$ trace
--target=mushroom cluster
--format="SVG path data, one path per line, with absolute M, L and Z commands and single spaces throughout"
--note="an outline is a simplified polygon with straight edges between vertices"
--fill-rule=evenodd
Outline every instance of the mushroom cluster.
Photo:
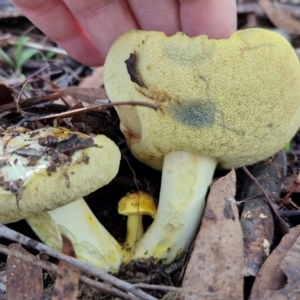
M 120 37 L 110 49 L 105 64 L 104 78 L 107 94 L 112 102 L 133 100 L 159 104 L 157 112 L 141 106 L 116 106 L 121 121 L 120 127 L 134 156 L 141 161 L 162 172 L 161 189 L 157 211 L 152 198 L 142 192 L 135 193 L 120 200 L 118 211 L 127 217 L 127 235 L 123 248 L 97 220 L 82 197 L 107 184 L 116 174 L 119 167 L 120 153 L 116 145 L 105 136 L 91 137 L 62 128 L 47 127 L 33 131 L 16 126 L 0 131 L 0 223 L 6 223 L 25 218 L 45 244 L 61 249 L 61 233 L 65 233 L 73 242 L 78 258 L 108 272 L 117 272 L 121 263 L 131 260 L 151 257 L 167 265 L 184 252 L 193 238 L 199 225 L 204 207 L 206 194 L 216 167 L 231 168 L 252 164 L 272 155 L 290 140 L 300 125 L 300 69 L 298 59 L 289 43 L 278 34 L 263 29 L 252 29 L 235 33 L 229 39 L 211 40 L 204 36 L 190 38 L 181 33 L 168 37 L 160 32 L 131 31 Z M 156 218 L 144 234 L 142 222 L 142 213 Z
M 158 32 L 131 31 L 120 37 L 110 49 L 105 64 L 104 79 L 106 91 L 112 102 L 133 100 L 159 104 L 159 109 L 155 111 L 139 106 L 116 106 L 121 122 L 120 127 L 126 138 L 129 147 L 136 158 L 154 168 L 162 171 L 161 189 L 157 214 L 153 223 L 138 242 L 133 253 L 133 258 L 153 258 L 167 264 L 172 261 L 185 250 L 193 238 L 200 222 L 206 195 L 216 166 L 227 168 L 233 168 L 251 164 L 269 157 L 285 145 L 292 137 L 300 125 L 300 69 L 298 59 L 293 49 L 285 39 L 276 33 L 261 29 L 250 29 L 234 33 L 229 39 L 212 40 L 203 35 L 191 39 L 180 32 L 168 38 L 164 33 Z

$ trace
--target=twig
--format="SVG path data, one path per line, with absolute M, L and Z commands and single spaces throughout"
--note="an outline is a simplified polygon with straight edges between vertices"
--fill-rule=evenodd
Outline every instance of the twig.
M 39 267 L 52 273 L 56 274 L 57 272 L 58 266 L 47 261 L 43 261 L 33 256 L 25 256 L 20 252 L 15 249 L 14 250 L 13 252 L 8 248 L 5 246 L 0 244 L 0 252 L 8 256 L 8 255 L 12 255 L 17 258 L 21 259 L 21 260 Z M 85 284 L 98 290 L 108 293 L 126 300 L 132 300 L 136 299 L 136 298 L 125 293 L 115 288 L 97 281 L 91 279 L 85 276 L 81 275 L 80 277 L 80 281 Z
M 269 197 L 266 193 L 262 187 L 256 179 L 249 171 L 244 165 L 242 168 L 242 169 L 254 182 L 259 190 L 260 190 L 264 197 L 270 207 L 271 210 L 276 217 L 280 224 L 282 229 L 283 233 L 287 233 L 289 232 L 289 228 L 285 222 L 283 221 L 281 217 L 278 213 L 274 208 L 272 203 Z
M 45 66 L 28 76 L 26 79 L 21 82 L 19 82 L 11 87 L 13 88 L 13 89 L 21 85 L 23 85 L 28 82 L 28 80 L 33 78 L 47 69 L 50 68 L 50 65 L 47 63 Z
M 139 283 L 134 285 L 137 287 L 147 289 L 152 289 L 164 291 L 171 291 L 181 293 L 183 293 L 184 289 L 185 288 L 180 288 L 176 287 L 159 285 L 151 285 L 143 283 Z M 212 297 L 216 298 L 217 295 L 218 297 L 218 293 L 212 292 L 203 292 L 193 291 L 189 291 L 189 294 L 194 294 L 200 297 Z M 222 298 L 217 298 L 220 299 Z
M 157 300 L 156 298 L 135 287 L 135 286 L 106 273 L 88 264 L 54 250 L 50 247 L 38 242 L 23 235 L 1 224 L 0 225 L 0 236 L 20 243 L 34 249 L 38 251 L 43 252 L 51 256 L 60 260 L 64 260 L 80 269 L 82 271 L 90 275 L 100 278 L 100 279 L 109 283 L 118 288 L 131 293 L 143 300 Z
M 111 107 L 127 105 L 134 106 L 142 106 L 151 108 L 155 110 L 159 109 L 157 104 L 140 101 L 121 101 L 123 102 L 106 103 L 102 103 L 98 105 L 91 106 L 84 108 L 76 109 L 61 113 L 57 114 L 51 114 L 44 116 L 39 116 L 35 115 L 34 117 L 30 117 L 31 122 L 32 121 L 43 120 L 53 118 L 58 118 L 56 117 L 63 118 L 73 116 L 82 113 L 103 107 Z M 24 112 L 26 111 L 21 110 L 19 106 L 18 105 L 18 110 L 21 114 L 25 116 L 28 115 L 33 115 L 35 114 Z
M 67 52 L 64 50 L 60 48 L 46 45 L 40 44 L 42 43 L 37 43 L 29 41 L 28 41 L 24 43 L 25 46 L 36 49 L 46 51 L 50 51 L 56 53 L 56 54 L 67 55 Z M 18 43 L 18 38 L 12 37 L 6 42 L 10 45 L 17 45 Z

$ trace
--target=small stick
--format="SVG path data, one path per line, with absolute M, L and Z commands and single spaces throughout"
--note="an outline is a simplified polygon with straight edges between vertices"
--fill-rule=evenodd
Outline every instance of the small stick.
M 57 118 L 57 117 L 61 118 L 73 116 L 78 114 L 90 111 L 98 108 L 107 107 L 123 106 L 124 105 L 137 106 L 135 105 L 141 106 L 148 107 L 152 109 L 157 110 L 159 106 L 157 104 L 140 101 L 122 101 L 120 102 L 108 103 L 104 103 L 97 105 L 91 106 L 84 108 L 76 109 L 61 113 L 55 114 L 51 114 L 44 116 L 38 116 L 34 114 L 25 112 L 21 108 L 17 101 L 17 104 L 18 112 L 20 112 L 23 116 L 30 115 L 30 120 L 33 121 L 48 119 L 53 118 Z
M 181 293 L 184 291 L 184 288 L 179 288 L 170 286 L 156 285 L 151 285 L 143 283 L 138 283 L 134 285 L 137 287 L 147 289 L 152 289 L 164 291 L 171 291 Z M 199 292 L 189 291 L 190 294 L 194 294 L 204 298 L 205 297 L 213 297 L 215 300 L 217 295 L 218 297 L 218 293 L 212 292 Z
M 38 242 L 23 235 L 1 224 L 0 225 L 0 236 L 4 237 L 10 240 L 17 242 L 41 252 L 43 252 L 57 259 L 66 261 L 71 264 L 77 267 L 82 271 L 88 274 L 99 278 L 123 290 L 131 293 L 143 300 L 158 300 L 154 297 L 137 288 L 133 285 L 129 283 L 119 279 L 100 270 L 88 264 L 54 250 L 50 247 Z
M 33 78 L 47 69 L 50 68 L 50 65 L 47 63 L 45 66 L 33 73 L 29 76 L 23 81 L 18 83 L 11 87 L 13 88 L 13 89 L 28 82 L 28 80 Z

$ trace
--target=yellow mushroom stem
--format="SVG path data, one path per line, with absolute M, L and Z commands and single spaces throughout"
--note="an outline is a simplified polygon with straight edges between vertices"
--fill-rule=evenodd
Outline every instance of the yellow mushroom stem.
M 94 266 L 103 271 L 114 273 L 118 271 L 123 259 L 123 256 L 127 254 L 122 252 L 121 246 L 117 242 L 98 220 L 88 206 L 84 199 L 80 199 L 56 209 L 29 217 L 26 220 L 42 241 L 47 245 L 52 247 L 57 250 L 60 250 L 62 246 L 61 235 L 63 233 L 71 239 L 78 259 Z
M 138 240 L 141 238 L 144 233 L 144 230 L 142 220 L 142 215 L 140 214 L 136 215 L 129 215 L 127 219 L 127 227 L 126 242 L 125 240 L 126 247 L 131 248 L 129 249 L 134 249 Z
M 133 259 L 148 258 L 152 257 L 157 261 L 161 261 L 165 264 L 171 263 L 176 257 L 186 250 L 194 237 L 198 228 L 205 205 L 205 198 L 215 170 L 217 163 L 215 159 L 211 157 L 192 154 L 181 151 L 174 151 L 164 156 L 164 160 L 160 195 L 157 213 L 156 217 L 150 227 L 139 241 L 136 246 Z

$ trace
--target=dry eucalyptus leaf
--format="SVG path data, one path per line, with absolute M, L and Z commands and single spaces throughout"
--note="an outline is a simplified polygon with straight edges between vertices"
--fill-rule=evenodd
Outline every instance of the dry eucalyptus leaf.
M 184 300 L 219 299 L 243 299 L 243 239 L 241 227 L 239 221 L 238 211 L 234 200 L 236 180 L 235 170 L 232 170 L 228 175 L 217 180 L 211 187 L 199 232 L 195 242 L 195 246 L 185 274 L 183 282 L 184 294 Z
M 76 267 L 63 260 L 60 260 L 58 266 L 57 275 L 54 287 L 52 294 L 51 300 L 63 300 L 61 299 L 76 300 L 77 298 L 80 273 L 80 270 Z M 62 238 L 63 244 L 62 249 L 62 253 L 76 258 L 76 254 L 71 241 L 66 235 L 62 234 Z
M 300 22 L 295 19 L 287 12 L 277 7 L 269 0 L 259 0 L 258 2 L 270 20 L 276 27 L 285 31 L 292 34 L 300 34 Z
M 23 256 L 33 256 L 22 248 L 21 244 L 12 244 L 8 247 L 11 249 L 11 254 L 8 256 L 6 270 L 7 276 L 6 299 L 9 300 L 15 300 L 19 299 L 26 300 L 42 300 L 43 286 L 42 269 L 32 264 L 26 262 L 21 259 L 14 256 L 14 253 L 17 252 L 22 253 Z
M 300 267 L 299 259 L 300 257 L 300 224 L 296 227 L 292 228 L 288 234 L 283 237 L 280 243 L 271 254 L 263 265 L 256 277 L 251 293 L 250 298 L 251 300 L 262 299 L 300 299 L 299 289 Z M 286 281 L 287 276 L 288 283 L 285 287 Z

